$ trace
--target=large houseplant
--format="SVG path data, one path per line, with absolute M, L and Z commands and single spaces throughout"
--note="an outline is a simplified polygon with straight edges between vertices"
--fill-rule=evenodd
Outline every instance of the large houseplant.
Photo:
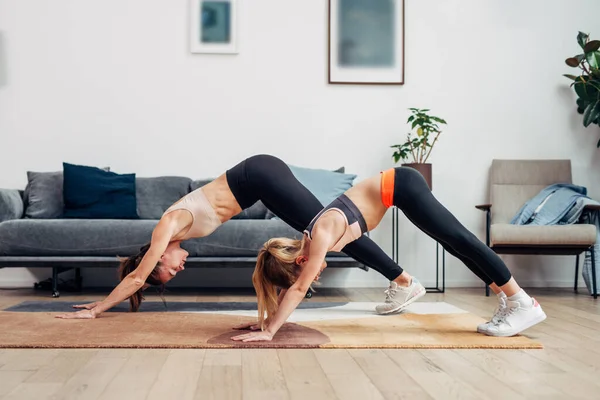
M 579 75 L 565 74 L 563 75 L 573 81 L 571 85 L 578 97 L 576 101 L 578 113 L 583 115 L 583 125 L 587 127 L 592 124 L 600 125 L 600 40 L 590 40 L 589 35 L 580 31 L 577 36 L 577 41 L 583 52 L 565 60 L 566 64 L 571 67 L 579 69 Z M 596 145 L 600 148 L 600 139 Z
M 432 187 L 432 165 L 427 162 L 432 150 L 438 139 L 441 133 L 439 124 L 447 124 L 444 119 L 434 116 L 428 114 L 429 109 L 425 109 L 409 108 L 412 115 L 409 116 L 407 122 L 411 126 L 411 130 L 408 134 L 405 142 L 401 144 L 391 145 L 395 150 L 392 156 L 396 164 L 401 160 L 411 160 L 411 162 L 404 163 L 401 165 L 417 169 L 425 178 L 431 190 Z

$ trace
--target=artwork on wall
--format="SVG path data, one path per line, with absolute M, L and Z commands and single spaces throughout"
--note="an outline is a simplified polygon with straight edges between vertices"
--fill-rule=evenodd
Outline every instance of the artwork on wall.
M 329 83 L 336 84 L 393 84 L 400 85 L 404 84 L 404 0 L 329 0 L 329 54 L 328 67 Z
M 195 53 L 238 54 L 238 0 L 190 0 L 190 52 Z

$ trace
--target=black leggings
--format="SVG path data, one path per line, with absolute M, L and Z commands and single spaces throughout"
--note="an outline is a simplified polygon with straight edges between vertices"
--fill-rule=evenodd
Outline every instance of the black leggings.
M 242 209 L 248 208 L 260 199 L 268 209 L 297 231 L 302 232 L 312 220 L 324 207 L 316 197 L 303 185 L 297 180 L 289 168 L 281 159 L 268 155 L 257 155 L 243 161 L 226 172 L 228 183 L 232 192 Z M 357 240 L 345 246 L 342 251 L 359 262 L 374 269 L 391 281 L 397 278 L 404 271 L 386 253 L 369 238 L 363 235 Z
M 494 283 L 499 286 L 506 284 L 511 278 L 511 273 L 498 255 L 463 226 L 449 211 L 436 200 L 422 175 L 413 168 L 405 167 L 396 167 L 395 171 L 393 204 L 400 209 L 412 223 L 443 246 L 445 250 L 462 261 L 469 269 L 488 285 Z

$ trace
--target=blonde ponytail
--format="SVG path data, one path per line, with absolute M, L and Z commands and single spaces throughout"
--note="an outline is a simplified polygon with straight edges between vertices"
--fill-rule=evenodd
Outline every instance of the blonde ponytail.
M 297 257 L 302 254 L 304 246 L 304 241 L 286 238 L 276 238 L 268 240 L 259 252 L 255 268 L 252 277 L 252 281 L 257 296 L 258 310 L 258 322 L 261 329 L 265 330 L 265 322 L 271 319 L 277 311 L 278 305 L 277 300 L 278 296 L 277 292 L 277 288 L 287 289 L 295 283 L 299 272 L 299 267 L 296 263 Z

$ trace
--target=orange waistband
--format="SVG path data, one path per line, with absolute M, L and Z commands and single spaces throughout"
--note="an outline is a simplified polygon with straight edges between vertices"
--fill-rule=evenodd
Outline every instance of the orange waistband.
M 395 177 L 395 169 L 393 168 L 388 169 L 388 170 L 381 172 L 382 176 L 381 181 L 381 198 L 384 205 L 389 208 L 389 207 L 393 206 L 394 191 Z

